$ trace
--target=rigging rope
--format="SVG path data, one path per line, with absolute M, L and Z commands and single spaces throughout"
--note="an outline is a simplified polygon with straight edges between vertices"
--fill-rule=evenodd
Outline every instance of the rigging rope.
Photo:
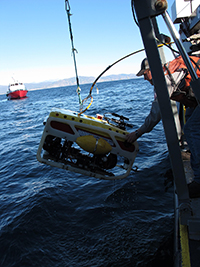
M 70 12 L 70 8 L 69 1 L 67 0 L 65 0 L 65 6 L 67 13 L 68 21 L 69 25 L 70 39 L 71 39 L 72 51 L 74 64 L 76 77 L 77 89 L 77 91 L 76 89 L 78 95 L 80 108 L 80 111 L 82 111 L 83 103 L 81 99 L 80 91 L 81 91 L 79 83 L 79 81 L 77 69 L 76 63 L 75 52 L 77 52 L 77 51 L 74 47 L 73 37 L 71 24 L 70 17 L 72 14 Z

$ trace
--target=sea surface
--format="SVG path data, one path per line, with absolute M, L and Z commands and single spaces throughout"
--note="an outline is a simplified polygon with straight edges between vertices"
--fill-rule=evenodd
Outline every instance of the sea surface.
M 173 189 L 167 181 L 165 175 L 170 168 L 168 153 L 162 122 L 157 125 L 152 132 L 144 135 L 138 141 L 140 150 L 133 165 L 139 167 L 137 172 L 132 171 L 126 179 L 113 181 L 101 180 L 56 168 L 39 163 L 36 158 L 37 151 L 44 127 L 43 121 L 54 107 L 79 111 L 78 97 L 75 86 L 29 91 L 26 99 L 8 101 L 5 95 L 0 96 L 1 115 L 0 120 L 0 229 L 0 267 L 36 266 L 43 267 L 111 267 L 172 266 L 173 256 L 173 236 L 174 216 Z M 103 114 L 107 112 L 114 112 L 129 118 L 129 123 L 133 123 L 133 129 L 127 128 L 130 132 L 137 129 L 144 121 L 149 112 L 153 98 L 153 88 L 148 82 L 141 79 L 133 79 L 98 83 L 99 94 L 93 89 L 94 102 L 85 115 Z M 83 99 L 88 95 L 91 84 L 81 85 L 81 95 Z

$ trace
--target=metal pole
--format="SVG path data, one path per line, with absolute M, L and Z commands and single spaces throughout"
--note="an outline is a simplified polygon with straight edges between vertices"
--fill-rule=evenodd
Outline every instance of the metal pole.
M 171 103 L 172 109 L 175 121 L 178 137 L 179 141 L 180 139 L 181 141 L 182 131 L 179 118 L 176 102 L 172 100 L 170 101 Z M 156 19 L 156 17 L 154 17 L 150 20 L 152 20 L 152 24 L 154 29 L 155 35 L 157 38 L 159 40 L 161 36 L 158 25 Z M 158 48 L 158 52 L 159 50 L 160 57 L 162 64 L 165 64 L 166 62 L 166 58 L 164 52 L 163 46 L 159 47 Z
M 165 11 L 162 15 L 169 30 L 172 36 L 177 47 L 181 54 L 191 76 L 192 80 L 194 80 L 198 79 L 198 77 L 193 67 L 189 57 L 184 48 L 181 41 L 180 42 L 180 37 L 174 26 L 173 22 L 172 22 L 170 17 L 167 11 Z
M 180 52 L 183 59 L 191 76 L 192 80 L 190 84 L 195 94 L 198 104 L 200 101 L 200 77 L 199 79 L 192 64 L 190 59 L 183 46 L 178 33 L 175 28 L 168 13 L 165 11 L 162 15 L 164 20 L 172 36 L 177 47 Z
M 170 103 L 169 95 L 164 75 L 161 61 L 156 42 L 152 24 L 150 16 L 152 10 L 148 10 L 144 8 L 146 1 L 142 0 L 135 0 L 134 3 L 135 8 L 138 19 L 140 30 L 150 67 L 152 74 L 153 81 L 157 95 L 163 123 L 167 143 L 176 186 L 176 190 L 178 195 L 179 203 L 186 203 L 186 206 L 190 202 L 183 164 L 177 134 L 174 118 Z M 190 214 L 189 210 L 185 209 L 181 215 L 181 221 L 183 224 L 187 224 L 188 217 Z M 143 15 L 143 9 L 145 13 Z

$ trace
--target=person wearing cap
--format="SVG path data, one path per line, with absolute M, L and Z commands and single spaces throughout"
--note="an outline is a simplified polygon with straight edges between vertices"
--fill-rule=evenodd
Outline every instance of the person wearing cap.
M 191 154 L 191 166 L 193 170 L 194 174 L 194 178 L 192 182 L 188 186 L 189 192 L 189 196 L 192 198 L 200 197 L 200 105 L 198 104 L 184 126 L 184 134 L 190 150 Z M 127 135 L 126 138 L 127 142 L 131 143 L 135 141 L 145 133 L 149 132 L 158 124 L 161 119 L 161 115 L 159 106 L 157 98 L 155 91 L 154 92 L 154 100 L 152 103 L 151 109 L 149 114 L 146 118 L 144 124 L 140 128 L 133 132 Z M 152 86 L 153 84 L 152 75 L 149 66 L 148 61 L 145 57 L 141 64 L 141 70 L 135 75 L 139 76 L 143 75 L 145 80 L 149 81 Z
M 144 123 L 140 128 L 133 132 L 127 135 L 126 139 L 128 140 L 126 141 L 132 143 L 144 134 L 149 132 L 159 123 L 161 119 L 161 115 L 159 106 L 157 98 L 155 91 L 154 92 L 154 100 L 152 103 L 151 109 L 149 114 L 146 118 Z M 149 66 L 148 61 L 146 58 L 142 61 L 141 66 L 141 70 L 135 75 L 138 76 L 144 76 L 144 80 L 150 81 L 149 82 L 152 86 L 153 84 L 153 82 L 151 72 Z

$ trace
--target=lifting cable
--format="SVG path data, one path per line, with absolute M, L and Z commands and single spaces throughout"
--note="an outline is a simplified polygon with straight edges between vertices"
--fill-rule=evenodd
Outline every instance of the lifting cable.
M 81 99 L 80 91 L 81 91 L 79 83 L 79 81 L 77 69 L 76 63 L 75 52 L 76 52 L 78 51 L 74 48 L 73 37 L 71 24 L 70 17 L 72 14 L 70 12 L 70 8 L 69 1 L 67 0 L 65 0 L 65 6 L 67 13 L 68 21 L 69 25 L 70 39 L 71 39 L 72 51 L 74 63 L 76 77 L 77 89 L 78 98 L 79 98 L 80 111 L 82 111 L 83 103 Z

